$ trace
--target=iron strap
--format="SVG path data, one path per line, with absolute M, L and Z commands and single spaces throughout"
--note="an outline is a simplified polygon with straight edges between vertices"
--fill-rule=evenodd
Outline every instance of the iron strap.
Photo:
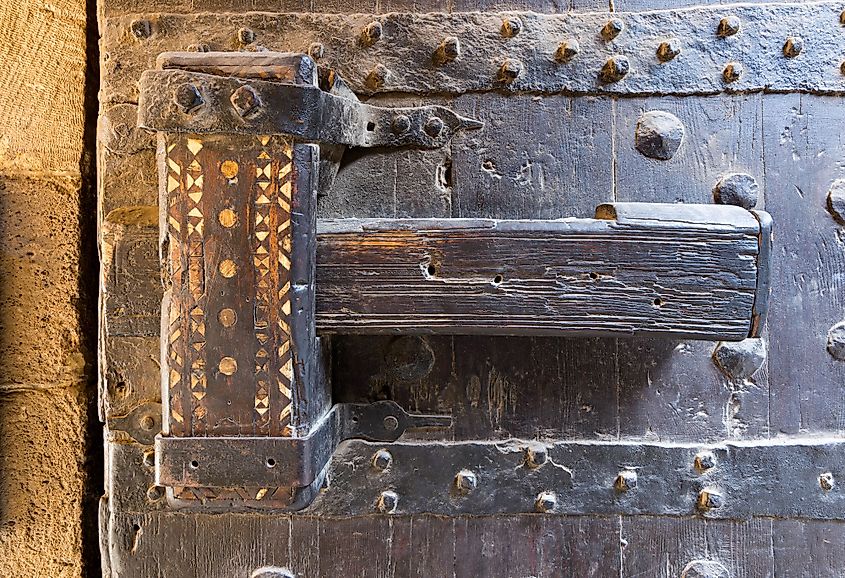
M 504 442 L 424 442 L 383 445 L 354 441 L 344 445 L 335 453 L 329 473 L 332 483 L 307 511 L 322 515 L 355 515 L 378 511 L 381 496 L 387 491 L 395 506 L 391 513 L 408 514 L 477 515 L 540 512 L 574 515 L 661 515 L 740 519 L 759 516 L 770 517 L 824 519 L 845 519 L 845 491 L 839 482 L 845 478 L 845 441 L 838 439 L 790 439 L 722 443 L 709 446 L 653 442 L 579 441 L 541 443 L 512 440 Z M 378 463 L 390 463 L 389 467 L 379 468 Z
M 155 15 L 156 46 L 160 50 L 183 50 L 182 30 L 191 27 L 208 31 L 203 40 L 213 50 L 230 50 L 239 27 L 248 27 L 254 35 L 254 46 L 277 51 L 310 52 L 322 64 L 337 70 L 352 90 L 360 94 L 403 92 L 422 94 L 454 94 L 492 90 L 545 93 L 686 94 L 757 91 L 841 94 L 845 89 L 845 77 L 841 69 L 845 52 L 845 28 L 840 20 L 843 7 L 840 2 L 814 2 L 801 4 L 762 3 L 699 7 L 631 13 L 607 12 L 540 14 L 529 12 L 425 14 L 397 13 L 382 15 L 352 14 L 278 14 L 256 13 L 233 17 L 225 14 Z M 123 72 L 136 79 L 145 67 L 144 44 L 120 42 L 129 23 L 124 19 L 110 19 L 104 39 L 111 55 L 130 69 Z M 105 86 L 105 98 L 110 101 L 134 100 L 133 87 Z
M 442 106 L 388 108 L 372 106 L 328 93 L 315 86 L 286 84 L 264 80 L 227 77 L 182 70 L 152 70 L 142 73 L 140 84 L 139 125 L 145 128 L 167 132 L 250 134 L 284 134 L 294 136 L 306 141 L 330 143 L 358 147 L 393 146 L 416 146 L 424 148 L 438 148 L 447 143 L 459 129 L 480 128 L 480 122 L 465 118 Z M 177 92 L 191 86 L 198 94 L 197 105 L 186 111 L 175 104 Z M 254 104 L 249 110 L 239 110 L 231 103 L 238 89 L 249 91 Z

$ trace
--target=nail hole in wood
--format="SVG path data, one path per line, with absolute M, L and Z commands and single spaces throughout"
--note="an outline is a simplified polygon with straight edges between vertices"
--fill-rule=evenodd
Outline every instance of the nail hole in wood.
M 501 283 L 503 280 L 503 276 L 500 274 L 498 274 L 494 277 L 493 282 L 493 283 L 497 285 Z
M 591 279 L 596 280 L 598 279 L 599 275 L 595 272 L 590 272 L 589 275 Z
M 368 129 L 366 130 L 370 132 L 374 131 L 375 127 L 375 123 L 371 121 L 369 123 L 368 121 L 366 128 Z
M 265 463 L 266 463 L 267 468 L 274 468 L 276 465 L 276 460 L 273 458 L 267 458 Z
M 661 307 L 663 304 L 663 300 L 659 297 L 654 299 L 653 303 L 655 307 Z
M 189 466 L 193 469 L 197 469 L 199 466 L 199 462 L 196 460 L 192 460 L 189 464 Z
M 434 276 L 436 273 L 436 268 L 434 264 L 429 264 L 427 267 L 427 272 L 430 276 Z

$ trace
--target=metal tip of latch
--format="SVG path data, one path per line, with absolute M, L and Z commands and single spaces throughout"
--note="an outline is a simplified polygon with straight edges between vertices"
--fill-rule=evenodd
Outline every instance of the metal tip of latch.
M 459 123 L 458 128 L 461 129 L 471 130 L 472 129 L 481 129 L 485 124 L 481 121 L 474 119 L 458 116 Z

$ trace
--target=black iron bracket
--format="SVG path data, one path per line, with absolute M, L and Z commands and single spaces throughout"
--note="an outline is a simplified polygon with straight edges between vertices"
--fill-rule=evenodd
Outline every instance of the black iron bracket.
M 463 117 L 446 107 L 434 105 L 415 107 L 386 108 L 360 103 L 351 91 L 343 90 L 342 80 L 328 72 L 322 74 L 328 80 L 320 85 L 319 72 L 311 59 L 304 55 L 280 54 L 274 61 L 264 56 L 265 64 L 252 64 L 246 69 L 243 63 L 256 58 L 242 53 L 162 54 L 158 65 L 166 69 L 145 71 L 140 79 L 139 126 L 165 132 L 249 134 L 286 134 L 311 142 L 334 144 L 355 147 L 388 147 L 415 146 L 423 148 L 443 147 L 459 130 L 480 128 L 484 125 L 479 121 Z M 281 73 L 277 79 L 269 79 L 266 72 L 259 78 L 243 77 L 259 66 L 274 66 L 284 66 L 284 70 L 296 70 L 303 82 L 291 85 Z M 220 76 L 233 73 L 239 76 Z M 183 68 L 169 68 L 178 65 Z
M 354 439 L 384 442 L 394 442 L 407 431 L 449 428 L 452 423 L 451 416 L 410 414 L 393 401 L 381 401 L 370 404 L 337 403 L 308 434 L 301 437 L 170 437 L 158 436 L 155 441 L 156 469 L 156 484 L 169 487 L 220 487 L 285 487 L 302 488 L 310 486 L 324 471 L 338 445 L 345 440 Z

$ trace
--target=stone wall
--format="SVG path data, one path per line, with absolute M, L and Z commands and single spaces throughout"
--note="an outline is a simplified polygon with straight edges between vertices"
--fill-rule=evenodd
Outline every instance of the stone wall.
M 80 577 L 93 566 L 84 566 L 83 544 L 91 541 L 86 531 L 93 521 L 93 489 L 86 485 L 86 473 L 96 467 L 85 454 L 87 445 L 95 457 L 100 452 L 88 444 L 87 427 L 92 400 L 94 302 L 92 294 L 96 287 L 93 203 L 86 150 L 90 130 L 86 130 L 87 59 L 87 9 L 83 0 L 5 0 L 0 3 L 0 195 L 0 443 L 0 577 Z

